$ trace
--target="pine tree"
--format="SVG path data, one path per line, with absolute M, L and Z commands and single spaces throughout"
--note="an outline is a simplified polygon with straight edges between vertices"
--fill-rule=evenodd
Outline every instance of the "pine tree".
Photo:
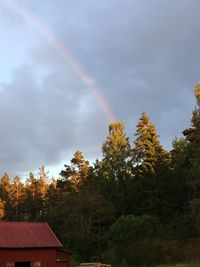
M 93 169 L 80 151 L 76 151 L 71 161 L 70 165 L 65 164 L 65 169 L 61 171 L 60 175 L 62 176 L 57 183 L 57 189 L 59 194 L 57 196 L 56 206 L 52 211 L 54 217 L 52 221 L 54 225 L 58 225 L 58 229 L 59 235 L 62 235 L 68 246 L 79 254 L 83 259 L 91 257 L 91 250 L 94 256 L 96 250 L 98 250 L 101 244 L 102 234 L 105 230 L 112 215 L 110 204 L 97 190 L 96 182 L 93 176 Z
M 104 175 L 108 178 L 106 179 L 114 181 L 119 181 L 120 179 L 124 179 L 129 173 L 130 175 L 131 159 L 131 150 L 128 137 L 126 135 L 124 131 L 124 124 L 121 122 L 114 122 L 110 124 L 109 129 L 109 134 L 107 138 L 102 147 L 103 156 L 102 163 L 105 167 L 105 171 Z
M 126 137 L 124 126 L 125 125 L 121 122 L 114 122 L 109 125 L 109 134 L 107 138 L 102 147 L 103 157 L 105 158 L 109 158 L 112 160 L 118 160 L 126 158 L 127 154 L 128 155 L 130 148 L 128 137 Z
M 0 199 L 0 220 L 4 219 L 5 215 L 5 202 Z
M 138 172 L 142 174 L 143 172 L 150 173 L 154 174 L 156 170 L 155 169 L 159 162 L 161 163 L 162 159 L 166 156 L 166 152 L 161 145 L 159 141 L 159 137 L 157 133 L 154 125 L 150 122 L 149 118 L 146 113 L 142 113 L 141 117 L 136 127 L 136 134 L 135 132 L 136 139 L 134 142 L 135 147 L 134 148 L 134 162 L 137 167 Z
M 57 217 L 56 211 L 57 207 L 59 204 L 58 193 L 57 186 L 57 182 L 55 178 L 52 178 L 50 183 L 49 184 L 48 189 L 46 193 L 45 203 L 46 211 L 46 218 L 48 222 L 51 226 L 53 228 L 54 228 L 57 226 L 54 224 L 55 220 L 56 215 Z
M 6 219 L 8 220 L 12 220 L 13 210 L 12 202 L 10 197 L 12 190 L 11 181 L 9 176 L 8 173 L 5 172 L 0 180 L 0 198 L 4 206 L 4 214 Z
M 191 194 L 190 198 L 200 199 L 200 163 L 199 165 L 200 159 L 200 83 L 197 83 L 194 92 L 196 98 L 197 106 L 193 112 L 192 118 L 191 121 L 191 127 L 183 131 L 183 133 L 185 137 L 187 145 L 185 153 L 185 156 L 187 160 L 187 169 L 188 183 L 190 184 L 191 188 Z
M 156 131 L 155 126 L 151 123 L 149 118 L 146 113 L 142 113 L 141 117 L 136 127 L 136 139 L 134 142 L 134 147 L 133 151 L 134 155 L 134 172 L 135 176 L 134 193 L 134 211 L 136 215 L 141 215 L 145 213 L 149 213 L 149 214 L 164 218 L 166 217 L 168 200 L 167 202 L 166 198 L 168 193 L 166 195 L 166 190 L 168 187 L 170 182 L 168 181 L 169 177 L 169 155 L 167 151 L 165 151 L 159 141 L 159 137 Z
M 107 138 L 102 147 L 103 157 L 102 161 L 97 161 L 96 164 L 95 171 L 97 178 L 101 184 L 101 191 L 111 203 L 115 206 L 116 212 L 116 216 L 129 213 L 131 208 L 130 205 L 130 199 L 132 192 L 131 185 L 132 187 L 132 153 L 128 138 L 125 133 L 124 128 L 124 124 L 121 122 L 112 122 L 109 127 L 109 134 Z
M 41 196 L 42 200 L 45 200 L 45 197 L 48 189 L 49 179 L 49 172 L 45 170 L 45 168 L 43 165 L 39 167 L 39 176 L 38 180 L 39 186 L 39 193 Z
M 90 166 L 88 161 L 86 160 L 85 159 L 81 151 L 77 150 L 74 155 L 74 156 L 71 161 L 71 165 L 63 165 L 65 166 L 65 170 L 61 170 L 60 174 L 62 178 L 60 181 L 61 182 L 62 180 L 63 184 L 73 186 L 71 187 L 77 191 L 78 191 L 80 186 L 86 181 L 92 170 L 91 166 Z
M 25 188 L 25 210 L 26 210 L 25 214 L 25 218 L 28 220 L 40 220 L 42 219 L 45 212 L 44 208 L 45 200 L 46 193 L 48 189 L 47 178 L 47 174 L 43 166 L 40 169 L 40 176 L 39 178 L 35 177 L 33 173 L 31 172 L 30 171 L 29 177 L 26 181 Z
M 8 173 L 5 172 L 2 177 L 0 181 L 0 195 L 2 200 L 7 201 L 9 197 L 9 195 L 11 191 L 11 183 L 10 178 L 8 174 Z
M 187 179 L 188 171 L 188 166 L 187 147 L 187 143 L 185 139 L 183 138 L 177 139 L 179 138 L 175 138 L 175 139 L 172 143 L 172 150 L 170 151 L 171 157 L 171 163 L 170 170 L 171 168 L 170 177 L 171 177 L 169 186 L 167 187 L 169 188 L 167 196 L 168 196 L 168 207 L 170 204 L 171 208 L 171 213 L 173 213 L 173 215 L 177 213 L 182 214 L 188 210 L 189 204 L 189 188 Z
M 22 205 L 24 198 L 25 191 L 24 190 L 24 186 L 19 176 L 15 176 L 15 177 L 12 183 L 12 190 L 10 198 L 11 198 L 13 203 L 12 202 L 13 209 L 14 207 L 15 213 L 13 215 L 14 219 L 17 220 L 24 219 L 20 217 L 23 215 Z

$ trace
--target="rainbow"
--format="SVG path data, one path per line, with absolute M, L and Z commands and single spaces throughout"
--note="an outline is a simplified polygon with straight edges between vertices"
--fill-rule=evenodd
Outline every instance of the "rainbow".
M 95 98 L 99 105 L 101 109 L 106 115 L 110 122 L 115 121 L 115 117 L 105 98 L 101 92 L 100 88 L 93 82 L 93 80 L 87 71 L 69 50 L 64 43 L 61 42 L 58 37 L 54 35 L 52 31 L 43 23 L 41 19 L 28 9 L 16 0 L 7 0 L 8 4 L 14 9 L 21 15 L 22 15 L 26 22 L 37 30 L 52 46 L 65 61 L 70 64 L 73 69 L 77 74 L 82 81 Z

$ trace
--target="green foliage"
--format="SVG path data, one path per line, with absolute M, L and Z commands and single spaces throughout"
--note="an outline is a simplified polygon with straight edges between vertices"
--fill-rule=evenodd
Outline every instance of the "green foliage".
M 79 188 L 85 181 L 90 175 L 91 171 L 92 173 L 92 169 L 89 165 L 89 163 L 88 161 L 84 159 L 84 157 L 80 151 L 78 150 L 77 150 L 74 155 L 74 156 L 71 161 L 71 165 L 65 165 L 65 170 L 62 170 L 60 174 L 62 178 L 61 177 L 59 185 L 60 187 L 62 183 L 62 187 L 70 187 L 77 191 L 79 190 Z
M 200 113 L 199 98 L 199 94 L 200 90 L 199 83 L 197 83 L 195 90 L 194 90 L 198 107 L 193 111 L 193 115 L 191 121 L 191 127 L 183 131 L 186 141 L 187 142 L 185 154 L 187 159 L 187 175 L 188 183 L 190 187 L 190 198 L 200 198 L 200 179 L 199 181 L 200 173 L 200 167 L 199 163 L 200 159 L 200 145 L 199 147 L 200 141 Z
M 134 263 L 138 265 L 148 264 L 152 264 L 158 262 L 162 259 L 162 244 L 157 237 L 161 236 L 162 228 L 157 218 L 151 216 L 145 215 L 141 217 L 136 217 L 132 215 L 127 216 L 122 216 L 113 224 L 109 230 L 110 249 L 113 251 L 113 263 L 118 262 L 122 262 L 122 259 L 127 261 L 125 262 L 129 264 Z
M 136 134 L 135 132 L 136 139 L 134 142 L 135 147 L 134 148 L 134 157 L 135 163 L 137 167 L 137 171 L 139 175 L 144 173 L 153 174 L 156 172 L 156 165 L 167 159 L 167 155 L 160 143 L 158 137 L 155 127 L 150 121 L 149 118 L 146 113 L 142 113 L 142 115 L 136 127 Z
M 97 182 L 99 186 L 100 192 L 102 194 L 107 198 L 109 202 L 113 203 L 115 210 L 115 214 L 116 218 L 122 214 L 127 214 L 130 212 L 131 206 L 130 208 L 131 201 L 130 201 L 132 193 L 133 174 L 132 169 L 133 169 L 132 162 L 132 151 L 130 146 L 129 141 L 124 131 L 124 126 L 122 122 L 113 122 L 109 127 L 109 134 L 107 138 L 102 147 L 103 157 L 102 161 L 97 161 L 95 165 L 95 174 Z
M 162 228 L 157 218 L 149 215 L 137 216 L 131 215 L 127 215 L 129 216 L 121 216 L 111 227 L 109 231 L 110 233 L 110 237 L 114 242 L 114 244 L 120 244 L 124 245 L 125 244 L 130 240 L 135 240 L 148 239 L 155 238 L 160 236 L 162 231 Z
M 165 233 L 164 238 L 174 240 L 172 239 L 179 240 L 186 240 L 190 238 L 194 238 L 197 237 L 196 229 L 195 229 L 192 216 L 188 213 L 185 213 L 183 214 L 179 212 L 177 212 L 171 219 L 169 223 L 165 226 Z
M 133 200 L 134 206 L 132 210 L 133 213 L 139 215 L 146 213 L 150 214 L 154 216 L 158 216 L 161 220 L 165 220 L 172 213 L 172 209 L 171 205 L 173 201 L 171 198 L 171 194 L 170 187 L 172 181 L 171 166 L 171 161 L 170 154 L 164 150 L 159 141 L 158 135 L 156 131 L 155 126 L 150 122 L 149 118 L 146 113 L 142 113 L 142 115 L 136 127 L 136 139 L 134 142 L 133 154 L 134 156 L 134 169 L 133 171 L 135 175 L 134 180 L 133 193 Z
M 198 106 L 199 108 L 200 104 L 200 83 L 199 81 L 196 85 L 195 89 L 194 90 L 195 95 Z
M 184 247 L 188 240 L 200 238 L 200 102 L 200 82 L 194 90 L 197 106 L 193 112 L 190 126 L 183 131 L 183 137 L 172 142 L 172 150 L 168 152 L 161 145 L 155 127 L 146 113 L 142 113 L 136 128 L 135 139 L 130 146 L 129 139 L 126 135 L 123 122 L 114 122 L 110 124 L 107 138 L 102 146 L 102 160 L 97 159 L 93 165 L 85 159 L 81 151 L 77 150 L 71 160 L 60 173 L 60 177 L 49 179 L 49 175 L 44 166 L 40 166 L 38 175 L 30 173 L 26 180 L 22 181 L 17 175 L 13 180 L 5 172 L 0 180 L 0 220 L 31 221 L 47 221 L 64 244 L 65 248 L 73 251 L 75 261 L 99 261 L 112 263 L 114 267 L 141 266 L 153 265 L 160 262 L 178 262 L 186 258 L 187 254 Z M 192 248 L 190 258 L 194 252 Z
M 200 237 L 200 199 L 194 199 L 193 201 L 192 199 L 191 206 L 191 215 L 194 229 L 196 230 L 196 236 Z
M 124 124 L 121 122 L 114 122 L 109 125 L 109 135 L 106 140 L 102 147 L 103 157 L 106 158 L 110 158 L 111 161 L 118 160 L 125 160 L 123 159 L 130 155 L 130 147 L 128 139 L 126 136 L 126 134 L 124 132 Z

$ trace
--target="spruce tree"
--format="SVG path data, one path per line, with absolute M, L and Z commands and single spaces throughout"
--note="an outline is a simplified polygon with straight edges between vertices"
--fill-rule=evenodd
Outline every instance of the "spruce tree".
M 162 218 L 166 216 L 165 212 L 166 210 L 166 191 L 168 182 L 167 177 L 168 179 L 169 163 L 169 155 L 167 151 L 165 151 L 159 141 L 159 137 L 156 131 L 155 126 L 151 123 L 149 118 L 146 113 L 142 113 L 141 117 L 136 127 L 136 129 L 133 153 L 134 153 L 134 173 L 135 177 L 134 192 L 134 210 L 135 214 L 140 215 L 147 213 L 158 216 L 158 217 Z
M 161 145 L 159 141 L 159 137 L 156 131 L 154 124 L 151 123 L 149 118 L 147 114 L 143 112 L 139 121 L 136 127 L 136 131 L 135 135 L 136 139 L 134 142 L 134 160 L 138 173 L 142 174 L 144 172 L 154 174 L 156 170 L 155 169 L 159 162 L 161 163 L 161 162 L 164 158 L 166 156 L 166 152 Z
M 121 122 L 112 122 L 109 127 L 109 134 L 107 138 L 102 147 L 103 157 L 101 161 L 97 161 L 95 171 L 96 169 L 96 174 L 101 183 L 101 188 L 102 192 L 106 197 L 115 207 L 117 216 L 122 214 L 126 214 L 130 212 L 130 197 L 132 193 L 132 153 L 128 138 L 125 133 L 124 124 Z
M 191 190 L 191 194 L 190 199 L 196 198 L 200 199 L 200 163 L 199 165 L 200 159 L 200 83 L 197 83 L 194 92 L 196 99 L 197 106 L 193 112 L 192 118 L 191 121 L 191 127 L 183 131 L 183 133 L 185 137 L 187 145 L 186 151 L 187 169 L 188 183 L 190 184 Z
M 126 177 L 130 170 L 131 150 L 129 140 L 125 133 L 124 124 L 121 122 L 114 122 L 110 124 L 109 129 L 109 134 L 107 138 L 102 147 L 103 157 L 102 162 L 105 168 L 105 173 L 104 173 L 108 180 L 117 181 Z
M 71 160 L 71 165 L 64 165 L 65 169 L 60 172 L 61 177 L 62 177 L 59 182 L 60 185 L 60 187 L 62 182 L 63 184 L 62 186 L 70 185 L 74 190 L 78 191 L 82 183 L 89 177 L 90 173 L 92 170 L 91 166 L 89 165 L 89 161 L 85 160 L 85 159 L 81 151 L 77 150 Z

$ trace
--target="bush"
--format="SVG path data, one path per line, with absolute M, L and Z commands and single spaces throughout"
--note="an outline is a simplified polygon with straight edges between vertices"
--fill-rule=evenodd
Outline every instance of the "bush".
M 141 217 L 137 217 L 132 215 L 120 217 L 117 222 L 114 223 L 109 230 L 109 249 L 113 252 L 109 254 L 112 255 L 112 261 L 113 265 L 121 263 L 129 265 L 138 265 L 153 264 L 161 262 L 163 258 L 163 247 L 162 243 L 159 238 L 162 232 L 162 228 L 157 218 L 150 216 L 145 215 Z

